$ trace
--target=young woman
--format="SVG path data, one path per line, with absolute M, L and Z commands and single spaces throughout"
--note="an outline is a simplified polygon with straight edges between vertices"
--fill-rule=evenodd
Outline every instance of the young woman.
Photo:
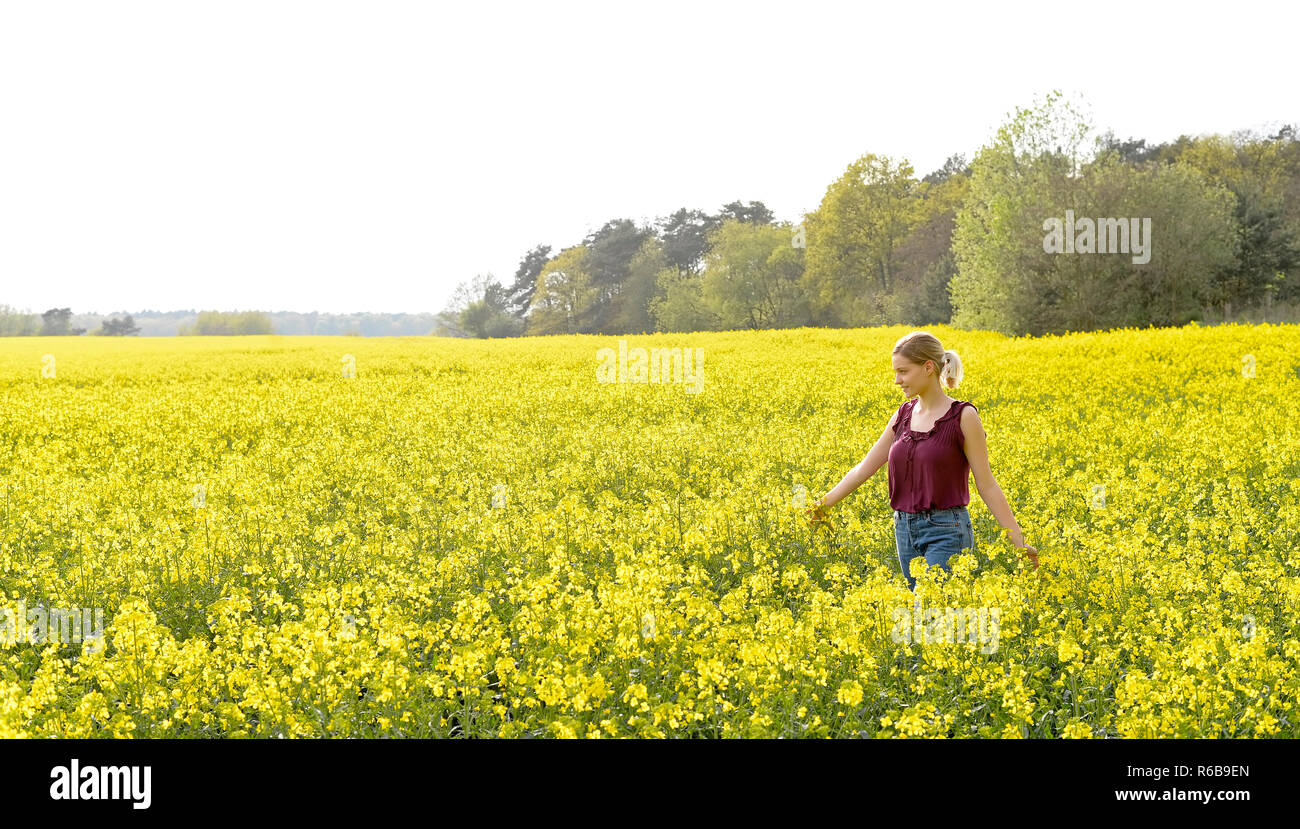
M 973 403 L 952 399 L 943 390 L 958 385 L 962 376 L 961 362 L 955 351 L 945 351 L 938 340 L 927 332 L 915 331 L 901 338 L 892 350 L 895 382 L 907 397 L 863 460 L 806 512 L 813 526 L 826 526 L 827 509 L 848 495 L 888 462 L 889 497 L 893 512 L 898 559 L 910 590 L 916 587 L 909 569 L 912 559 L 923 556 L 927 564 L 952 572 L 947 559 L 962 550 L 977 548 L 967 507 L 969 502 L 968 475 L 973 472 L 977 491 L 1015 546 L 1023 548 L 1037 569 L 1037 550 L 1027 543 L 1002 491 L 991 472 L 987 454 L 986 435 Z

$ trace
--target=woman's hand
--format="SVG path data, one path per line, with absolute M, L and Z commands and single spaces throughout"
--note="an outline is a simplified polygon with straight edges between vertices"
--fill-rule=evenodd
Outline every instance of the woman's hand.
M 813 505 L 804 511 L 804 516 L 810 527 L 814 530 L 821 528 L 825 529 L 829 531 L 831 528 L 827 508 L 819 498 Z
M 1017 527 L 1012 530 L 1004 530 L 1012 544 L 1016 547 L 1025 550 L 1025 554 L 1032 561 L 1035 570 L 1039 566 L 1037 549 L 1025 542 L 1023 535 L 1019 527 Z
M 1026 555 L 1032 562 L 1035 570 L 1039 567 L 1038 556 L 1038 551 L 1033 547 L 1023 542 L 1014 545 L 1024 550 Z

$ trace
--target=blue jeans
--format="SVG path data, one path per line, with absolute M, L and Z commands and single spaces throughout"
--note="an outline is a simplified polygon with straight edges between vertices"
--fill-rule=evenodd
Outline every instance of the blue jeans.
M 927 565 L 941 567 L 947 574 L 952 572 L 947 560 L 953 555 L 966 549 L 975 550 L 976 546 L 969 512 L 964 505 L 947 509 L 910 513 L 898 510 L 894 511 L 895 535 L 899 562 L 910 589 L 915 590 L 915 580 L 910 574 L 910 563 L 915 557 L 924 556 Z

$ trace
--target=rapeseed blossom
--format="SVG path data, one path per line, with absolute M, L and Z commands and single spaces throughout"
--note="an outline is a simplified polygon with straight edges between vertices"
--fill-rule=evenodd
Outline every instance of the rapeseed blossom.
M 338 373 L 339 343 L 331 338 L 11 339 L 1 343 L 0 601 L 12 606 L 104 609 L 103 644 L 17 642 L 17 618 L 0 643 L 0 737 L 684 737 L 1300 737 L 1300 538 L 1300 432 L 1287 414 L 1297 389 L 1294 326 L 1223 326 L 1009 339 L 992 333 L 937 329 L 968 366 L 958 398 L 975 402 L 987 432 L 992 469 L 1043 564 L 1030 570 L 971 486 L 970 512 L 979 548 L 954 558 L 950 579 L 919 561 L 915 594 L 899 573 L 884 469 L 833 510 L 815 535 L 803 521 L 798 492 L 824 492 L 864 455 L 902 400 L 891 381 L 889 350 L 905 328 L 645 335 L 643 344 L 710 349 L 707 379 L 698 395 L 667 384 L 597 383 L 591 336 L 484 342 L 418 338 L 349 341 L 356 376 Z M 912 631 L 918 602 L 923 626 L 961 618 L 966 637 L 892 637 L 901 607 Z M 55 351 L 58 377 L 39 376 L 40 357 Z M 1223 442 L 1251 423 L 1250 441 Z M 1240 373 L 1247 352 L 1257 371 Z

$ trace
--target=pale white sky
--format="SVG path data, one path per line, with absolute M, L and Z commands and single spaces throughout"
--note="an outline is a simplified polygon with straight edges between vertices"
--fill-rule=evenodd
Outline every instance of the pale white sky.
M 492 3 L 353 1 L 0 2 L 0 302 L 33 311 L 70 305 L 75 313 L 189 308 L 409 312 L 441 310 L 458 282 L 489 272 L 508 285 L 523 253 L 540 242 L 562 250 L 615 216 L 647 221 L 683 206 L 713 211 L 727 201 L 763 200 L 782 220 L 799 221 L 852 160 L 870 151 L 910 159 L 920 177 L 960 151 L 970 159 L 1016 106 L 1029 106 L 1051 88 L 1082 96 L 1097 127 L 1155 142 L 1192 134 L 1300 123 L 1292 21 L 1282 4 L 1245 2 L 1213 7 L 1125 2 L 984 4 L 657 1 Z

